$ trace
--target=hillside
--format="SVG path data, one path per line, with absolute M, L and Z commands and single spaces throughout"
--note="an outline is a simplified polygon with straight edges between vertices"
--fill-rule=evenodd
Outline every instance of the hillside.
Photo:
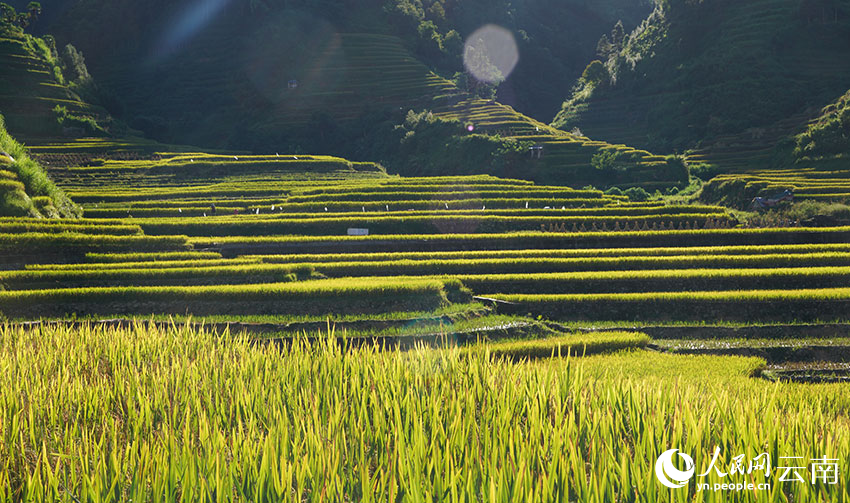
M 144 108 L 127 117 L 130 124 L 160 142 L 219 146 L 225 149 L 256 152 L 319 153 L 380 162 L 393 172 L 408 175 L 488 174 L 529 179 L 545 184 L 641 187 L 651 190 L 687 184 L 687 173 L 682 163 L 623 145 L 615 145 L 556 130 L 496 101 L 476 97 L 431 70 L 407 49 L 403 37 L 376 33 L 339 33 L 329 23 L 310 24 L 307 13 L 277 16 L 278 23 L 266 25 L 247 37 L 239 36 L 243 27 L 222 19 L 214 21 L 179 52 L 156 63 L 136 59 L 131 67 L 119 63 L 97 75 L 98 88 L 108 88 L 133 110 L 135 102 Z M 14 133 L 38 137 L 37 145 L 51 144 L 69 130 L 58 126 L 54 100 L 42 90 L 55 89 L 64 93 L 67 118 L 90 128 L 89 134 L 119 130 L 104 110 L 89 105 L 62 82 L 63 66 L 57 61 L 52 82 L 45 71 L 22 73 L 0 106 L 22 111 Z M 5 57 L 14 59 L 14 49 L 24 52 L 31 64 L 50 69 L 55 52 L 39 39 L 22 35 L 19 44 L 10 38 Z M 151 154 L 150 146 L 131 139 L 126 150 Z M 96 158 L 98 142 L 86 141 L 87 161 Z M 279 57 L 276 47 L 292 47 L 291 51 Z M 25 42 L 42 48 L 41 53 L 26 49 Z M 17 95 L 33 96 L 30 101 L 18 99 Z
M 464 40 L 477 29 L 487 24 L 503 26 L 515 33 L 521 57 L 514 72 L 499 90 L 498 99 L 541 120 L 549 120 L 562 100 L 564 92 L 580 74 L 587 59 L 595 53 L 597 40 L 619 20 L 630 30 L 651 12 L 650 0 L 486 0 L 369 0 L 357 2 L 356 9 L 344 0 L 314 2 L 299 0 L 239 0 L 227 2 L 209 2 L 204 8 L 185 0 L 175 1 L 155 0 L 147 2 L 86 0 L 71 3 L 58 0 L 44 0 L 44 20 L 38 26 L 44 33 L 53 33 L 64 43 L 71 42 L 80 47 L 89 59 L 94 74 L 100 77 L 117 67 L 137 66 L 121 82 L 137 88 L 154 73 L 172 66 L 165 60 L 204 49 L 211 34 L 229 35 L 237 47 L 219 62 L 230 67 L 242 64 L 242 59 L 259 57 L 263 66 L 309 54 L 311 48 L 321 48 L 333 33 L 366 33 L 399 37 L 414 56 L 447 78 L 463 70 Z M 286 45 L 271 44 L 258 50 L 251 43 L 276 31 L 279 26 L 287 26 Z M 131 98 L 127 100 L 128 112 L 138 113 L 140 102 Z M 304 45 L 297 42 L 298 35 L 306 36 Z M 169 79 L 158 85 L 167 86 L 174 83 Z M 11 3 L 23 7 L 25 1 Z
M 846 204 L 850 199 L 850 186 L 847 160 L 850 152 L 850 91 L 825 107 L 804 125 L 799 133 L 782 139 L 775 148 L 765 150 L 760 154 L 771 161 L 772 169 L 752 169 L 758 165 L 752 153 L 748 158 L 746 150 L 741 149 L 736 160 L 718 161 L 710 170 L 732 171 L 712 178 L 703 191 L 701 200 L 747 208 L 755 196 L 771 196 L 787 190 L 793 193 L 796 201 L 811 201 L 804 210 L 790 213 L 811 218 L 823 225 L 850 222 Z
M 4 68 L 0 79 L 0 111 L 5 117 L 8 128 L 19 138 L 26 139 L 62 136 L 69 137 L 88 135 L 107 136 L 111 130 L 124 132 L 103 107 L 93 105 L 78 94 L 88 90 L 92 82 L 83 63 L 77 62 L 78 68 L 64 57 L 68 51 L 56 47 L 52 37 L 37 38 L 3 24 L 0 28 L 0 67 Z M 85 77 L 79 78 L 76 71 L 81 71 Z
M 69 218 L 81 216 L 81 211 L 48 177 L 44 170 L 34 161 L 30 159 L 24 147 L 10 136 L 6 130 L 3 118 L 0 114 L 0 216 L 26 216 L 40 218 L 45 217 L 54 218 L 62 217 Z
M 578 127 L 588 136 L 664 151 L 703 148 L 692 161 L 738 166 L 770 167 L 770 149 L 787 136 L 797 133 L 819 109 L 847 90 L 850 77 L 850 1 L 759 0 L 754 2 L 714 0 L 698 2 L 666 1 L 606 60 L 603 74 L 591 82 L 585 79 L 563 106 L 553 125 L 567 129 Z

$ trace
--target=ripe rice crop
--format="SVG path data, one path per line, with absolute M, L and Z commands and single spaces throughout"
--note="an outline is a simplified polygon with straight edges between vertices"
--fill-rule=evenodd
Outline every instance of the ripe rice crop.
M 826 244 L 781 245 L 769 246 L 739 246 L 652 248 L 554 249 L 467 251 L 378 253 L 264 255 L 246 256 L 242 258 L 256 258 L 268 263 L 307 262 L 311 263 L 326 262 L 392 261 L 401 260 L 435 260 L 497 258 L 553 258 L 600 257 L 687 255 L 755 255 L 789 253 L 799 254 L 833 252 L 850 252 L 850 244 L 842 243 Z
M 14 258 L 23 262 L 36 262 L 47 256 L 61 256 L 66 259 L 81 258 L 87 253 L 95 252 L 146 251 L 163 251 L 186 250 L 190 248 L 186 236 L 131 236 L 97 235 L 70 233 L 49 234 L 45 233 L 22 233 L 20 234 L 0 234 L 0 263 L 3 257 Z
M 437 309 L 450 301 L 469 301 L 469 295 L 458 280 L 421 279 L 417 280 L 387 278 L 379 281 L 372 280 L 345 279 L 245 285 L 121 287 L 78 288 L 0 292 L 0 312 L 11 319 L 47 316 L 63 316 L 77 314 L 127 314 L 150 313 L 177 314 L 193 313 L 198 315 L 217 314 L 307 314 L 324 315 L 342 311 L 365 313 L 377 313 L 389 311 L 424 311 Z
M 143 230 L 137 225 L 93 225 L 87 224 L 77 225 L 72 222 L 53 222 L 49 221 L 44 223 L 33 223 L 29 222 L 15 223 L 0 222 L 0 234 L 33 233 L 70 233 L 92 235 L 109 235 L 122 236 L 141 235 Z
M 424 192 L 351 192 L 331 194 L 330 195 L 318 194 L 306 196 L 292 196 L 288 198 L 288 202 L 319 202 L 328 200 L 335 201 L 369 201 L 378 200 L 382 201 L 403 200 L 456 200 L 473 198 L 478 199 L 516 197 L 561 199 L 565 200 L 576 199 L 591 199 L 595 197 L 602 197 L 602 193 L 598 191 L 560 190 L 539 190 L 524 188 L 518 188 L 514 190 L 490 191 L 446 191 Z
M 709 220 L 716 221 L 728 219 L 725 214 L 685 214 L 633 216 L 584 216 L 580 217 L 468 215 L 403 216 L 394 217 L 373 214 L 346 218 L 335 216 L 319 218 L 291 219 L 285 216 L 274 218 L 214 217 L 203 219 L 128 219 L 127 221 L 141 226 L 145 233 L 152 235 L 169 234 L 182 234 L 198 236 L 283 235 L 345 235 L 349 227 L 367 228 L 374 234 L 390 234 L 407 232 L 420 234 L 461 232 L 480 233 L 527 231 L 539 229 L 543 226 L 581 226 L 585 228 L 611 229 L 627 225 L 676 224 L 680 226 L 704 225 Z
M 792 268 L 748 269 L 682 269 L 603 271 L 568 273 L 481 275 L 456 275 L 464 284 L 478 294 L 540 294 L 620 293 L 662 291 L 699 291 L 703 290 L 800 289 L 850 287 L 850 267 L 790 267 Z
M 504 357 L 515 360 L 534 359 L 566 356 L 570 355 L 579 356 L 614 352 L 631 348 L 644 348 L 650 341 L 650 337 L 643 333 L 608 331 L 610 332 L 569 334 L 549 338 L 500 342 L 480 343 L 463 349 L 467 352 L 474 351 L 483 351 L 487 354 L 494 357 Z
M 213 258 L 193 259 L 191 255 L 182 260 L 159 260 L 152 258 L 135 262 L 105 262 L 58 264 L 29 264 L 24 267 L 29 271 L 84 271 L 126 269 L 155 269 L 186 268 L 190 267 L 201 268 L 255 264 L 263 263 L 259 258 L 252 257 L 232 259 L 224 259 L 216 254 L 211 254 Z M 114 254 L 116 258 L 124 254 Z
M 724 268 L 736 269 L 755 268 L 850 266 L 850 253 L 787 254 L 744 255 L 718 255 L 712 256 L 694 255 L 614 257 L 538 258 L 509 258 L 438 260 L 403 260 L 383 262 L 370 261 L 356 262 L 305 263 L 321 273 L 333 277 L 361 276 L 428 275 L 441 275 L 532 273 L 591 271 L 693 269 Z M 300 263 L 294 261 L 288 265 Z
M 495 298 L 521 304 L 517 309 L 558 319 L 571 320 L 605 319 L 639 321 L 727 321 L 750 322 L 758 321 L 771 322 L 813 322 L 824 319 L 847 320 L 850 312 L 850 288 L 828 288 L 824 289 L 783 290 L 754 290 L 707 292 L 659 292 L 608 294 L 494 295 Z
M 196 260 L 221 259 L 221 254 L 214 252 L 202 252 L 188 251 L 186 252 L 171 252 L 149 253 L 87 253 L 86 256 L 87 261 L 104 263 L 115 262 L 165 261 L 186 260 Z
M 220 263 L 201 266 L 192 263 L 169 267 L 149 267 L 151 263 L 140 263 L 133 267 L 124 266 L 91 268 L 90 263 L 78 268 L 68 267 L 49 269 L 32 269 L 21 271 L 0 271 L 0 283 L 10 290 L 31 290 L 45 288 L 73 288 L 97 286 L 185 285 L 216 284 L 275 283 L 308 278 L 313 274 L 312 266 L 296 265 L 264 265 L 248 261 L 247 265 L 240 265 L 219 261 Z
M 721 219 L 726 219 L 726 211 L 721 208 L 706 206 L 666 206 L 646 207 L 614 206 L 585 208 L 537 207 L 524 208 L 522 203 L 515 208 L 499 209 L 489 208 L 483 213 L 489 216 L 529 217 L 533 216 L 571 218 L 582 217 L 621 216 L 629 217 L 638 216 L 654 217 L 664 215 L 682 215 L 695 214 L 701 216 L 711 214 Z M 481 217 L 483 204 L 474 204 L 478 207 L 452 208 L 450 215 L 444 206 L 432 204 L 431 209 L 417 210 L 392 202 L 362 206 L 334 210 L 334 217 L 339 219 L 362 218 L 364 210 L 368 212 L 379 212 L 381 217 L 400 217 L 476 215 Z M 214 216 L 211 212 L 211 206 L 172 206 L 167 207 L 129 208 L 85 208 L 85 216 L 92 218 L 145 218 Z M 316 211 L 306 212 L 297 212 L 287 211 L 287 205 L 277 204 L 267 205 L 225 206 L 216 204 L 217 215 L 227 215 L 237 213 L 253 213 L 259 209 L 263 216 L 279 214 L 288 219 L 304 219 L 327 218 L 332 208 L 328 206 L 328 213 L 322 207 Z
M 251 236 L 196 237 L 189 241 L 199 247 L 221 246 L 224 253 L 249 254 L 260 248 L 267 254 L 347 252 L 387 252 L 534 249 L 570 248 L 579 249 L 657 247 L 764 245 L 843 243 L 850 241 L 850 227 L 831 228 L 755 229 L 714 229 L 674 231 L 608 232 L 558 233 L 526 232 L 491 234 L 417 234 L 377 235 L 359 237 L 345 236 Z
M 694 482 L 675 492 L 661 486 L 654 475 L 655 460 L 667 449 L 678 448 L 706 466 L 716 446 L 726 459 L 743 452 L 749 459 L 766 450 L 777 456 L 839 457 L 850 450 L 849 398 L 844 385 L 769 384 L 752 378 L 765 364 L 754 358 L 664 355 L 643 351 L 523 363 L 454 349 L 380 353 L 371 348 L 345 350 L 324 342 L 311 347 L 297 342 L 286 350 L 176 326 L 166 329 L 138 326 L 128 330 L 49 327 L 31 330 L 2 326 L 0 338 L 0 415 L 5 421 L 0 440 L 0 499 L 10 501 L 317 501 L 520 501 L 529 503 L 638 501 L 681 502 L 701 499 Z M 848 501 L 848 484 L 776 484 L 768 492 L 729 492 L 723 501 L 768 503 L 792 501 Z M 712 472 L 700 481 L 711 484 L 730 481 Z

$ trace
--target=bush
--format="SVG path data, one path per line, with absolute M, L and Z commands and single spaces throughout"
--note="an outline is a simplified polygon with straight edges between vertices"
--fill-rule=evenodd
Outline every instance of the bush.
M 98 125 L 95 119 L 91 117 L 77 116 L 69 113 L 66 107 L 57 105 L 53 110 L 56 115 L 57 122 L 61 126 L 69 128 L 76 128 L 88 135 L 97 136 L 109 136 L 108 132 Z
M 646 201 L 650 199 L 650 194 L 646 192 L 643 188 L 637 187 L 630 187 L 623 193 L 630 198 L 630 200 L 639 202 L 642 201 Z

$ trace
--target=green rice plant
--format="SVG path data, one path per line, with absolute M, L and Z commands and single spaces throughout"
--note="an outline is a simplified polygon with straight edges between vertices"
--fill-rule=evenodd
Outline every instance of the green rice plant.
M 555 357 L 580 356 L 614 352 L 626 349 L 643 348 L 650 342 L 650 337 L 645 334 L 636 332 L 628 332 L 606 331 L 607 332 L 569 334 L 539 339 L 491 342 L 480 343 L 463 349 L 463 351 L 479 351 L 494 357 L 504 357 L 514 360 L 534 359 Z
M 0 501 L 225 501 L 463 501 L 682 502 L 709 499 L 715 494 L 698 491 L 695 484 L 749 481 L 743 476 L 721 477 L 714 471 L 675 491 L 662 486 L 653 473 L 657 458 L 671 448 L 690 455 L 701 472 L 717 448 L 722 470 L 740 453 L 751 459 L 765 451 L 775 460 L 782 456 L 841 458 L 850 448 L 849 398 L 842 384 L 804 386 L 751 379 L 765 364 L 753 358 L 666 355 L 640 351 L 576 358 L 522 362 L 454 349 L 379 353 L 375 348 L 347 349 L 326 341 L 309 346 L 297 340 L 283 352 L 277 347 L 174 325 L 164 329 L 139 324 L 130 329 L 44 327 L 33 330 L 0 326 L 0 416 L 4 421 L 0 439 Z M 781 470 L 771 469 L 771 490 L 717 493 L 733 503 L 840 502 L 850 499 L 842 457 L 838 484 L 778 483 Z

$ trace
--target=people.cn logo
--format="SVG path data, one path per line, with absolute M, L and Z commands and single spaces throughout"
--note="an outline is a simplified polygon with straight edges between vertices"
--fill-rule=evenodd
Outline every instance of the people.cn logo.
M 655 467 L 656 475 L 660 483 L 669 488 L 676 489 L 684 487 L 694 475 L 695 471 L 695 467 L 693 459 L 688 454 L 680 453 L 678 449 L 670 449 L 660 455 L 656 462 Z M 673 464 L 673 456 L 677 454 L 684 461 L 685 467 L 684 471 L 677 469 Z

